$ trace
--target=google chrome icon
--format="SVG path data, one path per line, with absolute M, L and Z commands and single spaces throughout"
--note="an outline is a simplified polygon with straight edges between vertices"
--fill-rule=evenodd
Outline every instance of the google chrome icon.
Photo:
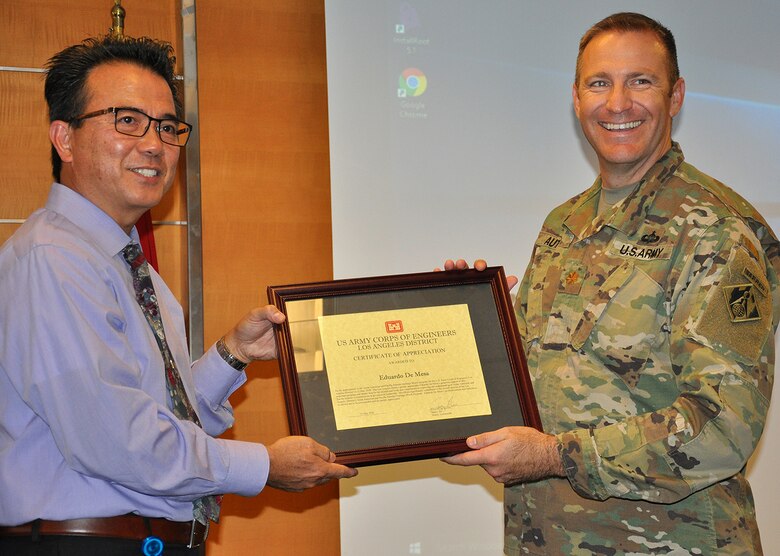
M 401 74 L 399 78 L 398 89 L 398 97 L 411 97 L 423 95 L 427 87 L 427 78 L 423 72 L 416 68 L 406 68 Z

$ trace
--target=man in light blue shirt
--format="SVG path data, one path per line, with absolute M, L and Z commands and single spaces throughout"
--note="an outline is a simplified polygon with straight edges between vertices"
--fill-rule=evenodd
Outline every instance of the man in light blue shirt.
M 215 438 L 234 423 L 228 397 L 247 380 L 243 369 L 249 361 L 276 357 L 273 327 L 285 318 L 273 305 L 252 310 L 197 361 L 190 364 L 182 308 L 156 271 L 150 272 L 165 338 L 188 399 L 200 423 L 179 418 L 172 411 L 161 348 L 138 302 L 130 269 L 122 253 L 126 245 L 139 239 L 134 225 L 144 212 L 158 204 L 172 183 L 181 147 L 185 146 L 191 127 L 177 118 L 182 111 L 177 99 L 171 46 L 147 39 L 92 39 L 62 51 L 49 61 L 46 86 L 55 181 L 45 207 L 34 212 L 0 250 L 0 554 L 49 554 L 127 554 L 156 553 L 148 538 L 157 536 L 165 545 L 165 554 L 192 552 L 205 538 L 207 527 L 193 519 L 193 501 L 230 492 L 251 497 L 267 486 L 299 491 L 331 480 L 354 476 L 355 470 L 336 464 L 331 450 L 305 437 L 286 437 L 270 445 Z

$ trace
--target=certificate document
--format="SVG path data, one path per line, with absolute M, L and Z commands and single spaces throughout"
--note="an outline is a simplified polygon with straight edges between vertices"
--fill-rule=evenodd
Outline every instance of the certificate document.
M 487 415 L 492 414 L 467 303 L 450 305 L 320 316 L 318 322 L 337 430 L 341 430 Z

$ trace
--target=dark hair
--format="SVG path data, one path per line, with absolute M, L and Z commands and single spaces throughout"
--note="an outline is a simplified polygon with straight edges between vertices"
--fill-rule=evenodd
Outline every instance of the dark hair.
M 95 67 L 105 64 L 117 62 L 132 63 L 150 70 L 165 79 L 172 93 L 177 116 L 182 117 L 182 107 L 175 76 L 175 58 L 172 47 L 169 43 L 145 37 L 136 38 L 124 37 L 117 38 L 109 35 L 102 37 L 85 39 L 82 43 L 68 47 L 51 57 L 46 64 L 46 76 L 44 92 L 49 111 L 49 121 L 61 120 L 70 123 L 77 128 L 82 122 L 72 121 L 82 113 L 87 102 L 86 80 L 89 74 Z M 54 179 L 60 181 L 62 162 L 56 150 L 52 145 L 52 167 Z
M 670 83 L 670 87 L 674 85 L 680 77 L 675 40 L 671 31 L 659 22 L 642 14 L 630 12 L 621 12 L 609 16 L 595 24 L 584 34 L 580 41 L 575 74 L 575 86 L 579 84 L 583 52 L 587 46 L 596 36 L 609 31 L 626 32 L 653 32 L 665 49 L 667 54 L 668 76 Z

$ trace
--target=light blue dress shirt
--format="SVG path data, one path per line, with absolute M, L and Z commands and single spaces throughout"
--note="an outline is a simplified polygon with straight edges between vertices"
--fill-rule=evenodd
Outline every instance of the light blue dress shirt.
M 134 228 L 130 237 L 105 213 L 68 187 L 54 183 L 45 208 L 37 210 L 0 249 L 0 525 L 15 525 L 39 518 L 54 520 L 134 514 L 183 521 L 192 520 L 192 500 L 207 494 L 235 493 L 248 496 L 257 494 L 265 485 L 269 467 L 267 450 L 260 444 L 214 438 L 234 423 L 228 396 L 246 381 L 246 374 L 235 371 L 221 359 L 213 346 L 197 361 L 190 365 L 182 308 L 158 274 L 151 270 L 167 338 L 186 389 L 204 428 L 176 418 L 168 407 L 162 357 L 151 330 L 135 298 L 130 271 L 120 252 L 131 239 L 139 241 Z

